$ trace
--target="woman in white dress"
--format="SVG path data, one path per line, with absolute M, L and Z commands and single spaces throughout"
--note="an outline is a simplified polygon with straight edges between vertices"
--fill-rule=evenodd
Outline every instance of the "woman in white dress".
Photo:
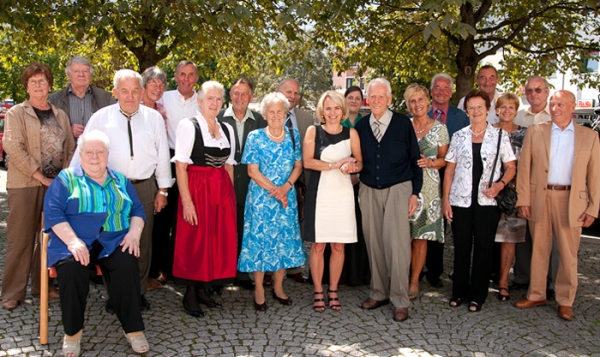
M 348 116 L 348 108 L 345 98 L 337 91 L 328 91 L 322 95 L 318 102 L 316 114 L 322 124 L 321 126 L 311 126 L 307 129 L 303 144 L 303 158 L 304 168 L 312 171 L 307 189 L 304 216 L 305 220 L 303 240 L 312 242 L 310 257 L 310 270 L 314 285 L 314 310 L 321 313 L 326 309 L 322 283 L 324 264 L 324 251 L 328 242 L 331 247 L 331 254 L 329 266 L 329 288 L 327 294 L 329 307 L 336 311 L 341 309 L 337 289 L 344 262 L 344 244 L 357 242 L 357 237 L 353 189 L 349 173 L 359 172 L 362 168 L 362 158 L 358 134 L 355 129 L 343 127 L 340 123 Z

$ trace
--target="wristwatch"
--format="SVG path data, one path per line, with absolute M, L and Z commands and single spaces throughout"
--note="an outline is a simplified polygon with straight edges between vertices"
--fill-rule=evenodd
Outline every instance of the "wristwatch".
M 168 197 L 168 191 L 165 191 L 159 190 L 158 193 L 166 197 Z

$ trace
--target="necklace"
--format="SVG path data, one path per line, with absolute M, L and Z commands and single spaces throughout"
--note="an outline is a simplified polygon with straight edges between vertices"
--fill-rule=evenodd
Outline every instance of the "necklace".
M 216 134 L 213 133 L 213 129 L 211 128 L 215 128 L 216 124 L 216 119 L 215 121 L 211 123 L 207 120 L 208 130 L 209 128 L 209 133 L 212 139 L 216 139 Z
M 281 139 L 285 134 L 285 130 L 282 129 L 282 131 L 280 135 L 279 136 L 275 136 L 272 134 L 271 133 L 268 126 L 265 129 L 266 133 L 271 137 L 274 139 Z
M 426 123 L 422 128 L 422 129 L 417 131 L 416 129 L 415 131 L 416 134 L 420 134 L 423 133 L 429 124 L 430 123 L 430 119 L 429 117 Z
M 475 133 L 477 132 L 474 132 L 471 128 L 470 131 L 472 134 L 473 135 L 477 138 L 478 137 L 487 130 L 486 129 L 485 127 L 482 131 Z

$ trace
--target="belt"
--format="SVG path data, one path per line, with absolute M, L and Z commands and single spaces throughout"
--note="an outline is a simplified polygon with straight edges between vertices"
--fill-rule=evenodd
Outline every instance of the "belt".
M 569 185 L 552 185 L 548 184 L 547 187 L 547 189 L 557 191 L 566 191 L 571 189 L 571 186 Z
M 133 184 L 138 184 L 146 181 L 150 179 L 151 177 L 148 178 L 139 180 L 131 180 L 129 181 Z

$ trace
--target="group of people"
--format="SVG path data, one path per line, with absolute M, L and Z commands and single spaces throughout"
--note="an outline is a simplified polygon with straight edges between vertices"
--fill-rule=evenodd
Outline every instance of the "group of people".
M 600 154 L 597 133 L 574 124 L 570 116 L 575 107 L 575 97 L 569 91 L 555 91 L 548 103 L 549 85 L 542 77 L 530 76 L 524 86 L 529 109 L 519 111 L 519 97 L 496 92 L 497 69 L 484 65 L 477 75 L 478 88 L 469 92 L 456 108 L 449 105 L 454 83 L 451 77 L 441 72 L 432 79 L 430 89 L 418 84 L 409 85 L 404 94 L 409 116 L 391 111 L 392 89 L 387 79 L 375 78 L 366 87 L 365 98 L 360 87 L 351 87 L 343 94 L 328 90 L 318 100 L 315 117 L 299 108 L 299 85 L 294 79 L 283 79 L 276 91 L 263 96 L 259 113 L 248 109 L 255 90 L 248 79 L 238 79 L 230 89 L 231 107 L 223 109 L 225 89 L 219 82 L 205 81 L 196 93 L 197 69 L 193 61 L 180 61 L 174 74 L 179 88 L 165 92 L 167 78 L 157 66 L 146 69 L 142 75 L 132 70 L 117 70 L 112 94 L 91 86 L 92 65 L 84 57 L 73 57 L 66 66 L 70 86 L 51 95 L 53 76 L 48 66 L 34 62 L 25 69 L 21 78 L 30 98 L 7 112 L 4 146 L 11 159 L 7 183 L 10 211 L 7 224 L 7 255 L 2 285 L 2 306 L 13 310 L 24 300 L 30 269 L 34 271 L 33 293 L 49 288 L 51 297 L 60 298 L 64 328 L 63 354 L 70 357 L 79 355 L 90 274 L 100 265 L 109 296 L 106 308 L 116 313 L 129 343 L 137 354 L 149 351 L 141 311 L 150 308 L 145 291 L 160 287 L 168 275 L 187 287 L 182 302 L 185 311 L 196 318 L 205 315 L 200 305 L 223 308 L 210 292 L 230 283 L 254 290 L 254 309 L 267 311 L 266 286 L 273 284 L 272 299 L 285 306 L 293 303 L 282 287 L 285 276 L 305 282 L 299 268 L 308 262 L 313 286 L 313 310 L 319 312 L 343 309 L 338 286 L 370 284 L 370 294 L 360 307 L 368 310 L 392 303 L 394 321 L 406 321 L 411 300 L 418 298 L 422 275 L 434 287 L 441 287 L 444 242 L 450 225 L 455 246 L 451 308 L 467 303 L 469 312 L 480 311 L 487 298 L 494 262 L 494 249 L 498 245 L 498 299 L 508 301 L 511 287 L 529 286 L 527 298 L 514 304 L 518 309 L 544 305 L 555 288 L 559 316 L 570 321 L 577 285 L 577 253 L 582 226 L 589 226 L 598 214 L 600 194 L 598 179 Z M 50 233 L 47 262 L 58 270 L 58 286 L 40 287 L 34 241 L 42 209 L 45 230 Z M 504 188 L 518 191 L 517 212 L 500 213 L 495 198 Z M 365 99 L 372 113 L 364 118 L 359 111 Z M 508 276 L 515 259 L 515 283 L 509 287 Z M 303 241 L 311 245 L 307 253 Z

